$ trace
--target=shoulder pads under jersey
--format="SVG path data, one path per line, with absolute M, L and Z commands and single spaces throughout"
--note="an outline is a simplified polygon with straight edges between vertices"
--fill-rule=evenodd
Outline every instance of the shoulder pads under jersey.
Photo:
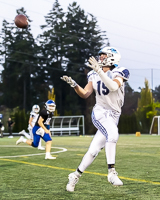
M 118 68 L 114 68 L 112 71 L 113 75 L 113 79 L 114 78 L 118 76 L 123 78 L 124 80 L 128 81 L 130 74 L 129 70 L 123 67 L 117 67 Z

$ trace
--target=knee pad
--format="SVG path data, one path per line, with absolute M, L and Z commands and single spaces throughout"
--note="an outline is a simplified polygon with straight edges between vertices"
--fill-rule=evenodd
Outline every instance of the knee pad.
M 115 133 L 111 135 L 108 135 L 108 142 L 110 142 L 117 143 L 119 136 L 119 134 L 117 133 Z
M 89 152 L 93 157 L 96 157 L 101 150 L 101 149 L 98 149 L 98 148 L 89 148 Z M 103 149 L 103 148 L 102 149 Z

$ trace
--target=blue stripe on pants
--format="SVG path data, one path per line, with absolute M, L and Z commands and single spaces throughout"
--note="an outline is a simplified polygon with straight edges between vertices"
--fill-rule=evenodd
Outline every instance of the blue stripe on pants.
M 108 139 L 108 135 L 107 131 L 101 123 L 97 120 L 96 119 L 94 113 L 94 111 L 92 111 L 92 121 L 94 125 L 106 138 L 107 141 Z

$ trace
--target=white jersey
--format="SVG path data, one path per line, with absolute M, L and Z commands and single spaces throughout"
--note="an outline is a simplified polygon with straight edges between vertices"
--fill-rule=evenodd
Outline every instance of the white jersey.
M 36 113 L 32 111 L 30 113 L 30 118 L 33 118 L 31 124 L 32 124 L 32 128 L 30 124 L 28 126 L 29 129 L 32 129 L 34 126 L 36 122 L 39 115 L 39 114 Z
M 122 85 L 122 86 L 115 91 L 109 91 L 109 90 L 102 81 L 99 75 L 93 70 L 89 72 L 87 76 L 89 83 L 91 80 L 96 96 L 96 105 L 98 105 L 108 110 L 117 111 L 120 113 L 121 113 L 121 107 L 123 106 L 124 100 L 124 81 Z M 105 73 L 106 75 L 107 76 L 113 80 L 114 79 L 117 77 L 121 77 L 125 80 L 127 81 L 129 78 L 129 72 L 126 68 L 122 67 L 117 67 L 110 71 L 110 70 Z

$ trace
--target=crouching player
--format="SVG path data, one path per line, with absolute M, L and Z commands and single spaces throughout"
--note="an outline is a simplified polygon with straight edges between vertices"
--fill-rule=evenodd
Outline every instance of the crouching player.
M 35 125 L 32 130 L 33 132 L 33 141 L 29 139 L 25 139 L 22 135 L 16 143 L 16 144 L 25 143 L 36 148 L 38 147 L 40 139 L 41 137 L 46 143 L 46 152 L 45 159 L 56 159 L 56 157 L 52 157 L 51 154 L 50 155 L 52 141 L 51 134 L 50 130 L 46 128 L 45 123 L 49 124 L 49 123 L 52 118 L 54 110 L 55 112 L 56 105 L 54 101 L 53 100 L 49 100 L 45 103 L 43 110 L 41 110 L 36 122 Z

